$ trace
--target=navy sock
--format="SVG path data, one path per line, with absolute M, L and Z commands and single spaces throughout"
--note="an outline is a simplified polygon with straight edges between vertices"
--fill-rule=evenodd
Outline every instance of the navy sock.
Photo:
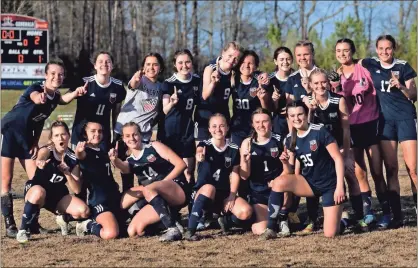
M 168 228 L 175 227 L 175 223 L 172 217 L 171 216 L 166 202 L 161 196 L 157 195 L 148 203 L 152 206 L 159 216 L 161 221 L 167 229 Z
M 307 197 L 306 199 L 307 211 L 308 217 L 310 221 L 315 222 L 316 222 L 318 217 L 319 199 L 318 197 Z
M 194 202 L 189 218 L 188 226 L 188 230 L 194 234 L 196 230 L 199 220 L 202 218 L 204 210 L 210 206 L 211 203 L 212 205 L 212 200 L 204 195 L 200 194 L 199 195 Z
M 280 221 L 284 221 L 288 220 L 288 215 L 289 211 L 286 209 L 281 209 L 279 212 L 279 219 Z
M 282 207 L 284 200 L 284 194 L 283 192 L 279 192 L 271 191 L 268 202 L 268 209 L 269 215 L 267 227 L 268 228 L 275 231 L 277 230 L 277 223 L 279 215 L 280 208 Z
M 376 195 L 378 199 L 384 215 L 390 214 L 391 210 L 390 205 L 391 205 L 389 201 L 390 201 L 390 197 L 388 192 L 383 192 L 385 193 L 376 193 Z
M 350 195 L 350 199 L 352 207 L 355 213 L 356 220 L 360 220 L 364 218 L 363 209 L 363 205 L 362 196 L 360 195 Z
M 122 183 L 122 192 L 124 192 L 128 190 L 134 186 L 134 175 L 132 173 L 124 174 L 121 173 Z
M 90 234 L 93 234 L 97 236 L 97 237 L 101 237 L 100 234 L 101 228 L 102 230 L 102 225 L 98 223 L 94 220 L 92 221 L 90 221 L 87 225 L 87 229 Z
M 33 204 L 28 201 L 26 202 L 25 203 L 24 210 L 23 212 L 21 225 L 20 230 L 26 230 L 32 223 L 37 216 L 39 212 L 40 209 L 38 204 Z
M 289 212 L 296 213 L 296 212 L 298 208 L 300 203 L 300 199 L 302 199 L 298 196 L 294 195 L 293 196 L 292 204 L 289 210 Z
M 362 199 L 363 205 L 363 211 L 364 215 L 372 214 L 371 209 L 371 191 L 367 191 L 369 192 L 361 192 Z
M 416 208 L 417 206 L 417 193 L 413 193 L 413 199 L 415 206 Z
M 400 194 L 395 191 L 393 191 L 389 190 L 388 192 L 390 207 L 392 211 L 394 219 L 396 220 L 400 220 L 402 217 L 401 203 L 400 198 Z

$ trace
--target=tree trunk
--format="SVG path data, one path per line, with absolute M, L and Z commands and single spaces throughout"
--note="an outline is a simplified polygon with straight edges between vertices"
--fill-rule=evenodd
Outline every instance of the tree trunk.
M 91 36 L 90 38 L 91 42 L 90 43 L 89 50 L 93 52 L 94 51 L 95 35 L 95 25 L 96 25 L 95 21 L 96 15 L 95 17 L 96 9 L 96 3 L 94 0 L 91 4 L 93 5 L 91 9 L 91 17 L 90 36 Z
M 153 19 L 152 21 L 153 13 L 153 3 L 152 1 L 148 1 L 147 6 L 147 12 L 146 16 L 147 20 L 147 24 L 146 22 L 147 27 L 146 32 L 147 30 L 147 36 L 146 51 L 151 51 L 152 47 L 152 25 Z
M 305 20 L 305 0 L 301 0 L 300 2 L 300 6 L 299 10 L 300 14 L 300 27 L 301 37 L 302 39 L 306 39 L 305 31 L 306 33 L 305 23 L 304 18 Z
M 72 59 L 72 55 L 74 54 L 74 17 L 74 4 L 75 0 L 72 0 L 70 6 L 70 19 L 69 40 L 69 55 Z
M 354 0 L 353 2 L 354 6 L 354 11 L 356 19 L 356 20 L 360 20 L 358 5 L 358 0 Z
M 209 54 L 212 59 L 214 57 L 213 48 L 214 50 L 213 44 L 214 26 L 214 5 L 215 5 L 214 1 L 211 1 L 210 4 L 210 17 L 209 26 L 210 30 L 209 37 Z
M 183 21 L 182 30 L 182 46 L 183 48 L 187 48 L 187 14 L 187 1 L 183 1 L 182 5 L 183 9 L 183 18 L 182 23 Z
M 82 37 L 81 35 L 82 41 L 82 49 L 86 49 L 86 37 L 85 39 L 86 33 L 87 17 L 87 12 L 83 12 L 83 16 L 82 31 Z M 87 10 L 88 5 L 87 0 L 84 1 L 83 10 Z M 49 22 L 49 19 L 48 20 Z
M 193 1 L 192 20 L 193 38 L 193 53 L 196 57 L 199 53 L 198 48 L 198 23 L 197 8 L 198 4 L 197 0 L 195 0 Z
M 59 55 L 61 50 L 60 47 L 60 42 L 59 35 L 60 37 L 59 30 L 59 23 L 60 17 L 59 10 L 57 6 L 59 5 L 59 1 L 54 1 L 52 5 L 53 9 L 53 15 L 54 33 L 54 37 L 53 35 L 54 41 L 54 51 L 56 56 L 58 56 Z
M 133 45 L 134 63 L 133 67 L 134 65 L 135 70 L 138 70 L 139 66 L 138 62 L 139 60 L 139 55 L 137 39 L 137 19 L 138 21 L 137 14 L 137 3 L 131 2 L 129 2 L 129 4 L 131 12 L 131 23 L 132 31 Z M 131 74 L 133 70 L 129 70 L 129 75 Z
M 174 36 L 175 40 L 174 41 L 175 47 L 175 51 L 179 50 L 180 46 L 180 19 L 179 8 L 179 4 L 178 0 L 175 0 L 174 3 Z

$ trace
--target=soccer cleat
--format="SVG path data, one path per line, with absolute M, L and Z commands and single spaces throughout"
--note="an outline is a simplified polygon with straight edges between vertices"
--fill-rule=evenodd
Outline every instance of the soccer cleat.
M 387 215 L 383 215 L 379 221 L 378 220 L 377 227 L 380 229 L 388 229 L 389 226 L 391 222 L 391 215 L 389 214 L 385 214 Z
M 290 224 L 299 224 L 301 223 L 297 213 L 293 212 L 290 212 L 288 215 L 288 220 Z
M 193 233 L 189 230 L 187 230 L 184 234 L 184 238 L 189 241 L 198 241 L 199 239 L 197 235 L 195 234 L 191 234 Z
M 289 237 L 291 234 L 289 226 L 289 224 L 288 220 L 285 220 L 280 222 L 280 231 L 278 235 L 281 237 Z
M 62 215 L 57 215 L 56 218 L 56 222 L 58 226 L 59 226 L 61 230 L 61 234 L 64 236 L 67 236 L 69 233 L 69 223 L 64 220 L 64 216 Z
M 176 221 L 175 224 L 178 229 L 179 229 L 182 234 L 186 233 L 185 232 L 185 229 L 179 221 Z
M 18 233 L 18 231 L 16 225 L 11 225 L 6 228 L 6 236 L 10 238 L 16 238 L 16 237 Z
M 260 235 L 258 240 L 261 241 L 269 240 L 272 239 L 277 238 L 277 234 L 274 230 L 267 228 L 266 229 L 261 235 Z
M 358 220 L 355 226 L 356 229 L 361 232 L 369 232 L 369 227 L 363 219 L 359 220 Z
M 225 234 L 229 232 L 229 228 L 226 216 L 219 216 L 218 219 L 218 223 L 223 233 L 225 233 Z
M 369 225 L 376 221 L 376 217 L 372 214 L 368 214 L 364 216 L 364 222 L 368 225 Z
M 17 233 L 16 238 L 19 243 L 23 244 L 28 242 L 29 240 L 29 233 L 25 230 L 19 230 Z
M 162 235 L 159 239 L 159 241 L 163 242 L 167 242 L 180 240 L 182 239 L 182 235 L 180 231 L 177 227 L 171 227 L 167 229 L 166 233 Z
M 85 236 L 85 235 L 88 231 L 87 227 L 88 223 L 92 221 L 93 220 L 89 219 L 81 222 L 77 222 L 76 227 L 76 235 L 79 236 Z
M 311 234 L 315 231 L 317 230 L 317 224 L 315 222 L 311 221 L 309 221 L 305 228 L 301 231 L 302 236 L 303 235 L 307 235 Z
M 401 219 L 393 219 L 395 218 L 391 219 L 391 224 L 390 222 L 389 228 L 394 229 L 396 229 L 402 227 L 403 223 L 403 220 Z

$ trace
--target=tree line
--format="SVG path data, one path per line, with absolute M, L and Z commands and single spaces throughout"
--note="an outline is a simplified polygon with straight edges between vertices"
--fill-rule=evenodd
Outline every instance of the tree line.
M 329 1 L 248 1 L 199 1 L 195 0 L 153 1 L 144 0 L 134 1 L 111 0 L 101 1 L 76 0 L 64 1 L 47 0 L 41 1 L 19 0 L 2 0 L 1 13 L 12 13 L 37 17 L 48 21 L 50 26 L 50 55 L 60 57 L 66 65 L 67 75 L 65 82 L 66 86 L 78 86 L 83 76 L 91 75 L 93 68 L 90 59 L 95 51 L 105 49 L 113 54 L 115 61 L 114 76 L 125 81 L 138 69 L 142 59 L 148 52 L 158 52 L 164 57 L 167 66 L 164 78 L 172 73 L 171 58 L 175 51 L 182 48 L 189 48 L 196 57 L 196 68 L 199 73 L 207 62 L 218 55 L 224 43 L 234 40 L 238 41 L 245 47 L 257 51 L 261 60 L 260 69 L 270 72 L 274 70 L 272 55 L 275 48 L 282 45 L 292 49 L 299 39 L 309 39 L 315 44 L 315 64 L 329 70 L 337 63 L 334 54 L 335 41 L 346 36 L 353 40 L 357 47 L 356 57 L 360 58 L 373 55 L 374 51 L 373 28 L 382 34 L 391 34 L 398 40 L 399 48 L 396 52 L 396 57 L 406 60 L 417 70 L 417 1 Z M 334 31 L 327 38 L 323 37 L 331 19 L 335 20 Z M 395 10 L 383 16 L 381 11 L 388 8 Z M 354 13 L 346 16 L 347 12 Z

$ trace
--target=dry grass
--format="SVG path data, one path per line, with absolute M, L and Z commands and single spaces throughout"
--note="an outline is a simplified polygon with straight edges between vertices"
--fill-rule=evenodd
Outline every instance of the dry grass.
M 209 230 L 202 233 L 207 238 L 197 242 L 183 241 L 165 244 L 158 242 L 158 236 L 153 236 L 134 239 L 123 238 L 112 241 L 103 241 L 93 236 L 77 237 L 73 234 L 67 237 L 62 237 L 59 233 L 47 235 L 34 235 L 29 243 L 25 245 L 20 245 L 14 240 L 6 238 L 2 239 L 2 251 L 1 266 L 30 266 L 34 267 L 45 266 L 87 266 L 92 267 L 125 266 L 157 266 L 309 266 L 371 266 L 416 267 L 417 263 L 416 230 L 416 215 L 413 208 L 409 179 L 406 175 L 405 168 L 402 163 L 400 175 L 402 202 L 407 226 L 396 230 L 378 231 L 362 234 L 349 233 L 335 239 L 327 239 L 320 233 L 304 237 L 298 236 L 263 242 L 259 242 L 255 236 L 248 232 L 243 234 L 235 234 L 228 236 L 220 236 L 218 230 Z M 21 167 L 16 165 L 13 186 L 17 192 L 22 193 L 26 178 Z M 41 225 L 47 228 L 56 229 L 54 215 L 42 209 L 40 219 Z M 19 224 L 23 206 L 23 200 L 15 200 L 15 217 Z M 115 172 L 118 181 L 120 181 L 119 173 Z M 374 205 L 379 204 L 374 197 Z M 4 228 L 2 234 L 4 238 Z

